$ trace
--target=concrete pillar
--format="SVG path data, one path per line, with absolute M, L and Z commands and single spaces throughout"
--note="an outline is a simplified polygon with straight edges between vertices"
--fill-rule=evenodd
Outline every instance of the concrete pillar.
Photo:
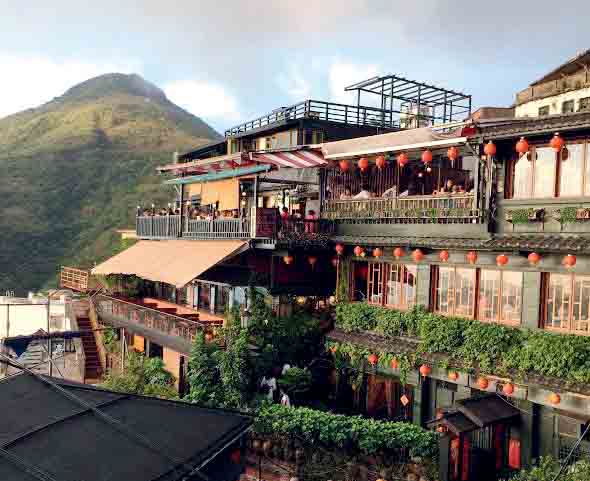
M 520 422 L 518 428 L 521 444 L 521 462 L 523 467 L 527 467 L 531 465 L 532 459 L 537 457 L 539 440 L 539 413 L 538 406 L 529 401 L 519 400 L 517 406 L 521 411 Z
M 522 306 L 522 326 L 534 329 L 538 328 L 539 324 L 541 295 L 541 272 L 523 272 L 523 279 Z
M 429 378 L 421 378 L 419 382 L 416 385 L 414 392 L 413 417 L 413 424 L 424 426 L 428 419 L 429 414 L 430 392 L 430 383 L 433 381 Z
M 211 313 L 215 313 L 216 301 L 216 286 L 211 285 L 210 288 L 210 311 Z
M 431 270 L 429 265 L 425 264 L 418 264 L 417 269 L 417 297 L 416 301 L 419 306 L 429 307 L 430 298 L 431 280 Z

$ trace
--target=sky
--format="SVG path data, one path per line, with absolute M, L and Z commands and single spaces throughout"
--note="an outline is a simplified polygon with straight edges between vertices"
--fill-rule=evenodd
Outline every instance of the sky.
M 99 0 L 0 0 L 0 117 L 47 102 L 78 82 L 109 72 L 137 73 L 162 88 L 170 99 L 220 130 L 307 98 L 349 103 L 355 100 L 342 90 L 346 85 L 377 75 L 390 73 L 472 94 L 474 106 L 507 106 L 513 102 L 514 94 L 554 67 L 590 47 L 590 1 L 584 0 L 553 2 L 546 0 L 497 0 L 493 2 L 453 0 L 319 0 L 304 2 L 297 0 Z

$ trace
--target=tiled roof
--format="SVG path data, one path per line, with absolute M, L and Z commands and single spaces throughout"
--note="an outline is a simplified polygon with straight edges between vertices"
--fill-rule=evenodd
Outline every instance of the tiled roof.
M 590 111 L 555 115 L 532 118 L 517 118 L 510 121 L 503 120 L 496 122 L 480 122 L 478 126 L 482 136 L 486 139 L 496 139 L 516 137 L 522 135 L 529 135 L 551 133 L 579 129 L 590 129 Z
M 391 236 L 336 236 L 332 238 L 333 241 L 351 245 L 384 246 L 394 246 L 417 247 L 440 249 L 445 248 L 486 250 L 491 251 L 508 249 L 513 250 L 546 252 L 590 254 L 590 235 L 524 234 L 508 234 L 502 235 L 498 234 L 485 238 L 474 239 L 464 238 L 427 237 Z

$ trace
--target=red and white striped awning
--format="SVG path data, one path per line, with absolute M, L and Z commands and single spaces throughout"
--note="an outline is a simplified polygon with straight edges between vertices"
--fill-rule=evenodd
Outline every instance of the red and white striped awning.
M 320 150 L 298 149 L 299 150 L 252 153 L 252 160 L 263 163 L 268 163 L 273 164 L 281 168 L 306 168 L 317 167 L 328 164 Z

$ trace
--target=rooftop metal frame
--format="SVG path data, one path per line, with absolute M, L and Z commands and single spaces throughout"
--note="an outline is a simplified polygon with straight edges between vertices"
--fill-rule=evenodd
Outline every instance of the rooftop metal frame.
M 400 126 L 408 128 L 433 125 L 465 120 L 471 114 L 472 102 L 472 96 L 464 93 L 439 87 L 429 84 L 408 79 L 397 75 L 390 74 L 385 76 L 378 76 L 347 86 L 344 91 L 357 91 L 357 106 L 362 105 L 362 93 L 380 97 L 380 108 L 400 117 Z

